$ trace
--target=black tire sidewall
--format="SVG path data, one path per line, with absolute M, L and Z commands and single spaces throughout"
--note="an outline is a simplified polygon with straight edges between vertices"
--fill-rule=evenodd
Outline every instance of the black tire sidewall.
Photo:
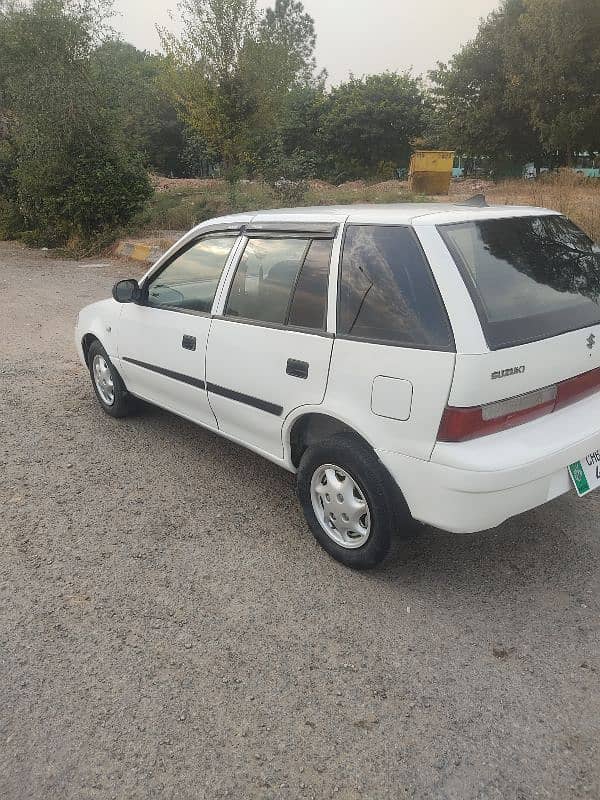
M 303 455 L 297 474 L 297 490 L 306 520 L 315 538 L 330 555 L 347 566 L 358 569 L 372 568 L 381 562 L 388 553 L 395 524 L 394 508 L 390 501 L 389 476 L 372 450 L 365 445 L 359 437 L 348 434 L 339 434 L 308 448 Z M 320 525 L 313 508 L 311 494 L 311 482 L 316 468 L 332 463 L 347 471 L 359 486 L 368 504 L 371 521 L 371 533 L 366 543 L 359 548 L 353 549 L 343 548 L 331 539 Z
M 92 344 L 89 349 L 87 361 L 91 379 L 95 394 L 100 405 L 105 412 L 109 415 L 116 418 L 125 416 L 128 412 L 129 405 L 127 392 L 120 375 L 113 364 L 105 350 L 97 339 Z M 110 406 L 105 403 L 99 393 L 93 373 L 93 362 L 96 355 L 102 355 L 108 364 L 113 379 L 114 391 L 114 403 Z

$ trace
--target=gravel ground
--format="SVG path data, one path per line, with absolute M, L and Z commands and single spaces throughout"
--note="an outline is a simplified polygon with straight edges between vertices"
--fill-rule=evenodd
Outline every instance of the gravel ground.
M 100 413 L 88 378 L 75 356 L 71 333 L 78 308 L 107 295 L 114 280 L 132 270 L 127 264 L 58 262 L 7 243 L 0 245 L 0 509 L 0 798 L 31 798 L 155 798 L 386 798 L 531 800 L 600 797 L 600 493 L 579 501 L 572 493 L 484 535 L 450 536 L 428 529 L 407 546 L 397 546 L 382 569 L 356 574 L 329 559 L 308 534 L 293 494 L 293 477 L 249 452 L 150 406 L 121 422 Z

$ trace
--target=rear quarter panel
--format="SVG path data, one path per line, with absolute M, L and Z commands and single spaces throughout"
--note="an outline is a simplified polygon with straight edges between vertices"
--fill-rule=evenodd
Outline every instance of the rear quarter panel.
M 328 385 L 322 413 L 329 413 L 357 430 L 374 448 L 397 452 L 421 459 L 429 459 L 435 443 L 442 414 L 448 398 L 454 369 L 455 353 L 413 349 L 337 338 L 334 344 Z M 398 379 L 412 384 L 412 398 L 408 419 L 394 419 L 377 414 L 372 409 L 373 384 L 379 376 Z M 404 401 L 406 386 L 403 382 L 399 387 L 399 416 L 404 416 Z

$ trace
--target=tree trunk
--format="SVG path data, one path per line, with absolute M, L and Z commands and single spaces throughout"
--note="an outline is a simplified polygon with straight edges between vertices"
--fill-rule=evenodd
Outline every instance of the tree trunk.
M 573 163 L 573 150 L 571 145 L 569 144 L 566 149 L 566 154 L 565 162 L 567 167 L 572 167 Z

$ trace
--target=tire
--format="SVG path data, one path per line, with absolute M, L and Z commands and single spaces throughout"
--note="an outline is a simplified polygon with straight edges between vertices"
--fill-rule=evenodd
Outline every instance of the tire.
M 120 376 L 100 342 L 96 340 L 90 346 L 87 360 L 93 387 L 99 403 L 104 412 L 115 418 L 125 417 L 130 412 L 130 397 Z
M 332 557 L 347 566 L 357 569 L 373 568 L 384 559 L 390 547 L 392 535 L 403 520 L 409 528 L 412 522 L 408 509 L 396 485 L 375 454 L 358 436 L 348 433 L 340 433 L 307 449 L 302 456 L 297 475 L 297 490 L 306 520 L 315 538 Z M 363 510 L 363 501 L 367 511 L 359 517 Z M 336 521 L 329 519 L 333 513 Z

